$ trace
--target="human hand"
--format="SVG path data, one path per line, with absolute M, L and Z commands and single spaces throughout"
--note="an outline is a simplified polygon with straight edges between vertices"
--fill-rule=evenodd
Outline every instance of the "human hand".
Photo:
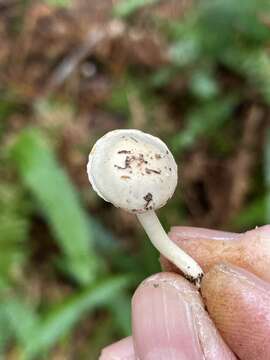
M 177 273 L 177 269 L 165 259 L 160 259 L 164 270 L 174 272 L 166 272 L 154 275 L 144 281 L 135 292 L 132 303 L 132 324 L 133 332 L 132 336 L 108 347 L 103 350 L 100 360 L 227 360 L 231 359 L 252 360 L 270 360 L 270 352 L 270 226 L 265 226 L 242 234 L 183 227 L 176 227 L 171 230 L 170 237 L 200 263 L 206 273 L 202 281 L 201 296 L 194 286 Z

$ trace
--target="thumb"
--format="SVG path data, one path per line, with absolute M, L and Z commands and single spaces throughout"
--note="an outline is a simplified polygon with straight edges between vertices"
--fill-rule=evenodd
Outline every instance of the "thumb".
M 193 285 L 180 276 L 172 273 L 162 273 L 150 277 L 143 282 L 136 291 L 132 303 L 133 343 L 137 358 L 143 360 L 186 360 L 190 359 L 197 360 L 232 360 L 236 359 L 229 349 L 223 341 L 206 312 L 198 292 Z

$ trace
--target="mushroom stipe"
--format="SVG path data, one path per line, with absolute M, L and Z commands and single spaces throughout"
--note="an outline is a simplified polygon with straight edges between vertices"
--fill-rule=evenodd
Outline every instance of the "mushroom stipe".
M 137 215 L 137 217 L 153 244 L 159 251 L 163 255 L 179 268 L 183 272 L 185 277 L 199 288 L 203 276 L 203 272 L 199 265 L 187 254 L 174 243 L 169 238 L 158 219 L 155 211 L 165 205 L 172 196 L 177 185 L 177 165 L 171 153 L 164 142 L 158 138 L 138 130 L 132 129 L 121 129 L 109 132 L 97 141 L 89 155 L 89 160 L 87 166 L 87 171 L 90 183 L 98 195 L 115 206 Z

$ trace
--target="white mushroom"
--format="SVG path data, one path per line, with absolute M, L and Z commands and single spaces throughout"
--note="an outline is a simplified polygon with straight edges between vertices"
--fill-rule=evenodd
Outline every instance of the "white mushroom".
M 154 211 L 163 206 L 173 196 L 177 183 L 177 165 L 171 153 L 165 144 L 158 138 L 138 130 L 129 129 L 125 130 L 121 129 L 112 131 L 106 134 L 97 141 L 90 153 L 87 171 L 90 183 L 98 195 L 115 206 L 137 215 L 139 220 L 155 247 L 184 273 L 187 278 L 199 286 L 203 273 L 199 265 L 188 255 L 171 241 L 164 230 Z

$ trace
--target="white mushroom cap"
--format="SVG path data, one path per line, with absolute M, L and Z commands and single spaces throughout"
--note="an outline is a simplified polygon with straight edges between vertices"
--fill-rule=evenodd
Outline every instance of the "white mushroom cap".
M 172 196 L 175 190 L 177 183 L 177 165 L 171 153 L 165 144 L 158 138 L 138 130 L 128 129 L 129 130 L 122 129 L 109 132 L 97 141 L 89 155 L 89 161 L 87 167 L 88 178 L 93 188 L 102 198 L 118 207 L 134 213 L 142 213 L 148 210 L 155 210 L 163 206 Z

